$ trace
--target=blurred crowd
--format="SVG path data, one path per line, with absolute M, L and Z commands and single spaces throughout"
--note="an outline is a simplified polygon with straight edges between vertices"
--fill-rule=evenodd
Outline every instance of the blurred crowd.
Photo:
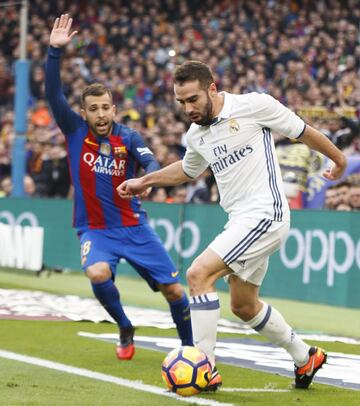
M 72 197 L 64 138 L 52 117 L 44 98 L 44 67 L 50 30 L 57 15 L 68 11 L 74 19 L 74 28 L 80 32 L 66 49 L 62 61 L 62 76 L 64 91 L 69 102 L 75 110 L 79 111 L 79 98 L 82 88 L 91 82 L 100 81 L 111 88 L 117 109 L 117 120 L 137 129 L 143 136 L 162 167 L 182 158 L 186 147 L 185 133 L 189 125 L 175 101 L 173 94 L 172 73 L 175 66 L 187 59 L 202 60 L 211 66 L 219 89 L 235 93 L 262 92 L 269 93 L 304 118 L 306 122 L 321 130 L 349 156 L 358 156 L 360 149 L 359 123 L 360 101 L 360 31 L 360 6 L 357 0 L 292 0 L 284 1 L 262 0 L 133 0 L 49 1 L 30 0 L 27 45 L 28 58 L 31 62 L 31 96 L 29 100 L 26 191 L 28 195 L 46 197 Z M 19 56 L 19 6 L 0 7 L 0 93 L 0 194 L 7 197 L 11 192 L 11 148 L 14 137 L 14 63 Z M 152 190 L 150 197 L 152 201 L 181 203 L 185 202 L 206 203 L 218 202 L 219 198 L 212 173 L 208 170 L 198 180 L 181 187 Z M 300 165 L 298 155 L 290 152 L 298 146 L 275 134 L 284 179 L 296 184 L 301 193 L 306 191 L 306 176 L 311 174 L 320 158 L 305 150 Z M 345 204 L 351 209 L 358 210 L 360 179 L 353 176 L 346 201 L 339 199 L 328 204 L 328 194 L 341 189 L 340 185 L 329 187 L 326 193 L 326 208 L 333 209 Z
M 345 181 L 335 185 L 331 186 L 327 188 L 325 195 L 325 206 L 327 209 L 334 210 L 334 209 L 342 211 L 360 210 L 360 184 L 354 183 L 350 183 Z

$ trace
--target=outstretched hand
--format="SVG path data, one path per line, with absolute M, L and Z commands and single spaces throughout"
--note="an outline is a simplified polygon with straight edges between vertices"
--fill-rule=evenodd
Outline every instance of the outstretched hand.
M 125 181 L 116 188 L 117 192 L 121 198 L 126 199 L 130 199 L 136 196 L 144 197 L 148 195 L 148 193 L 152 190 L 148 186 L 144 186 L 142 183 L 141 178 L 137 178 L 139 179 L 132 179 Z
M 67 14 L 62 14 L 60 17 L 56 18 L 53 28 L 50 35 L 50 45 L 54 47 L 59 48 L 66 46 L 79 31 L 73 31 L 70 35 L 70 30 L 72 25 L 73 19 Z

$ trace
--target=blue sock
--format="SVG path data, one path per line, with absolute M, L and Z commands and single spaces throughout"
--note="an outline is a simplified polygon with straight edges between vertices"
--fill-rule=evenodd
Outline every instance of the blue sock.
M 184 296 L 180 299 L 175 301 L 169 302 L 170 309 L 173 320 L 176 325 L 177 330 L 183 346 L 187 345 L 188 346 L 193 346 L 193 338 L 191 325 L 190 310 L 189 302 L 187 297 L 184 293 Z
M 93 291 L 95 296 L 114 320 L 115 320 L 120 328 L 132 327 L 131 321 L 127 318 L 120 301 L 120 297 L 119 292 L 112 279 L 107 280 L 107 281 L 95 284 L 91 283 Z

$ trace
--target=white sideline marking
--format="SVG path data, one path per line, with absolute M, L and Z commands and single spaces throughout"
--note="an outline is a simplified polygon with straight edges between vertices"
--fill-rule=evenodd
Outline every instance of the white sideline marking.
M 144 384 L 140 381 L 129 380 L 89 370 L 42 359 L 25 355 L 15 353 L 3 350 L 0 350 L 0 357 L 26 363 L 51 369 L 72 374 L 112 383 L 129 388 L 172 398 L 183 402 L 201 405 L 218 406 L 234 406 L 229 403 L 221 403 L 216 401 L 203 398 L 193 397 L 182 397 L 155 386 Z
M 220 391 L 223 392 L 269 392 L 273 393 L 286 392 L 290 392 L 290 390 L 286 389 L 275 389 L 257 388 L 221 388 Z

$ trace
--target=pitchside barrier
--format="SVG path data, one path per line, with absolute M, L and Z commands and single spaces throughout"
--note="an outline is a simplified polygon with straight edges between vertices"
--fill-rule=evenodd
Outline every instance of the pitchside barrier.
M 280 250 L 271 257 L 268 273 L 262 287 L 261 295 L 360 308 L 360 212 L 344 212 L 312 210 L 292 211 L 292 222 L 289 237 Z M 47 199 L 27 199 L 9 198 L 0 200 L 0 266 L 39 270 L 42 263 L 51 268 L 69 268 L 80 272 L 80 253 L 77 235 L 71 227 L 72 204 L 69 200 Z M 226 221 L 226 216 L 220 207 L 211 205 L 192 205 L 162 204 L 145 202 L 144 206 L 148 212 L 151 224 L 157 231 L 180 271 L 183 281 L 185 281 L 185 271 L 192 261 L 222 229 Z M 118 272 L 131 274 L 135 272 L 123 261 L 119 266 Z M 224 281 L 218 284 L 219 289 L 227 289 Z

